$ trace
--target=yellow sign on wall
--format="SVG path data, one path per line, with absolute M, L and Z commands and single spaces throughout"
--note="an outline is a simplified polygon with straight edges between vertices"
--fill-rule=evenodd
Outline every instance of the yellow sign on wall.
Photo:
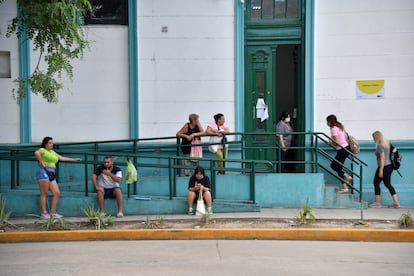
M 385 81 L 383 80 L 357 80 L 356 83 L 356 91 L 357 99 L 380 99 L 384 98 L 384 85 Z

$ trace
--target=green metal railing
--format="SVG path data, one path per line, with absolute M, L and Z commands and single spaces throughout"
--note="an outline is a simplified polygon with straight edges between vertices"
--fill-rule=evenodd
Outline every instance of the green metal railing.
M 181 160 L 198 159 L 180 155 L 181 147 L 179 139 L 174 136 L 164 137 L 129 140 L 100 141 L 77 143 L 56 144 L 54 149 L 63 155 L 80 157 L 83 161 L 79 163 L 70 163 L 76 166 L 83 166 L 84 178 L 84 195 L 88 196 L 90 186 L 89 181 L 92 168 L 100 164 L 103 157 L 107 155 L 116 156 L 115 164 L 125 167 L 125 162 L 128 158 L 139 168 L 166 169 L 169 182 L 169 195 L 170 199 L 176 196 L 178 170 L 189 167 L 181 164 Z M 281 161 L 281 149 L 277 144 L 266 146 L 256 146 L 248 143 L 257 135 L 279 135 L 275 132 L 268 132 L 264 133 L 230 133 L 226 135 L 230 152 L 240 153 L 240 158 L 224 158 L 219 160 L 228 164 L 224 170 L 228 172 L 237 172 L 249 175 L 250 197 L 251 201 L 255 202 L 255 174 L 260 173 L 275 173 L 280 170 L 283 163 L 303 164 L 305 173 L 317 173 L 321 169 L 326 173 L 342 181 L 347 182 L 340 178 L 323 162 L 337 162 L 331 154 L 332 147 L 327 144 L 328 141 L 334 141 L 324 133 L 308 132 L 295 132 L 289 133 L 302 140 L 304 145 L 296 145 L 290 148 L 302 152 L 303 158 L 290 161 Z M 39 146 L 0 146 L 0 162 L 10 162 L 10 188 L 15 189 L 19 186 L 21 173 L 22 162 L 37 162 L 33 153 Z M 362 189 L 363 167 L 368 165 L 350 152 L 351 168 L 344 167 L 344 171 L 354 178 L 354 182 L 348 184 L 352 192 L 358 192 L 361 200 L 362 196 Z M 245 151 L 258 149 L 276 150 L 276 160 L 245 160 Z M 208 164 L 205 168 L 210 174 L 212 185 L 212 196 L 215 197 L 215 191 L 214 187 L 216 172 L 223 169 L 217 166 L 218 158 L 199 158 L 204 164 Z M 137 188 L 136 183 L 128 186 L 128 196 L 132 193 L 136 194 Z M 63 162 L 58 162 L 57 178 L 59 182 L 59 167 Z M 354 186 L 355 179 L 359 180 L 359 187 Z M 211 143 L 202 143 L 204 149 Z M 222 142 L 223 148 L 226 143 Z
M 368 166 L 364 161 L 347 149 L 342 147 L 344 149 L 350 154 L 348 158 L 351 162 L 351 167 L 349 168 L 343 165 L 343 170 L 350 175 L 354 179 L 352 183 L 348 183 L 345 179 L 341 178 L 334 173 L 331 169 L 324 166 L 317 160 L 321 156 L 332 162 L 340 163 L 332 156 L 329 153 L 326 149 L 329 141 L 336 145 L 340 146 L 336 141 L 331 138 L 324 133 L 316 132 L 318 133 L 313 133 L 314 139 L 312 139 L 312 146 L 315 150 L 315 160 L 314 165 L 317 166 L 315 169 L 321 168 L 332 176 L 346 184 L 351 189 L 351 193 L 357 192 L 359 195 L 359 200 L 362 201 L 363 187 L 363 168 Z M 354 185 L 356 177 L 358 180 L 358 188 Z M 322 146 L 318 145 L 322 142 Z M 333 146 L 329 146 L 330 148 Z M 356 167 L 356 169 L 353 168 Z

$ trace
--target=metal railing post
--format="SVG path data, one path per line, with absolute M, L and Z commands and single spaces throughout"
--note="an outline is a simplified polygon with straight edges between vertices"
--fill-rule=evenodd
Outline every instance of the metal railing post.
M 171 158 L 168 158 L 168 167 L 169 183 L 169 199 L 171 200 L 173 196 L 173 193 L 175 193 L 173 190 L 173 181 L 175 182 L 175 177 L 174 179 L 172 178 L 172 174 L 171 169 L 172 169 L 171 164 Z M 175 184 L 174 187 L 176 186 Z
M 212 189 L 211 194 L 211 195 L 213 199 L 216 197 L 215 192 L 216 188 L 215 190 L 216 178 L 216 174 L 214 168 L 214 164 L 215 162 L 212 158 L 210 161 L 211 183 Z
M 11 181 L 11 189 L 15 189 L 16 184 L 15 171 L 16 162 L 14 159 L 14 158 L 10 161 L 10 165 Z M 11 156 L 13 157 L 14 155 L 14 151 L 11 151 Z
M 84 153 L 84 165 L 85 181 L 85 196 L 88 196 L 89 193 L 88 188 L 88 181 L 89 177 L 88 172 L 88 168 L 87 155 L 88 154 Z
M 250 197 L 253 203 L 256 203 L 255 196 L 255 167 L 256 163 L 253 161 L 251 161 L 251 166 L 252 170 L 250 174 Z

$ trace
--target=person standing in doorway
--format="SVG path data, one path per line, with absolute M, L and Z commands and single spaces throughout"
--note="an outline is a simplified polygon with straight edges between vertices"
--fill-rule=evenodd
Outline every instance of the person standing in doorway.
M 294 164 L 290 163 L 284 163 L 284 161 L 293 161 L 293 150 L 289 148 L 292 146 L 293 134 L 289 134 L 294 131 L 290 123 L 291 117 L 288 112 L 282 112 L 279 118 L 279 120 L 276 126 L 277 137 L 279 146 L 281 149 L 282 171 L 283 173 L 290 172 L 294 171 Z
M 210 123 L 207 127 L 206 132 L 206 134 L 221 137 L 226 137 L 224 135 L 229 133 L 230 131 L 226 124 L 225 123 L 225 118 L 223 114 L 221 113 L 217 113 L 219 114 L 214 115 L 214 121 Z M 228 149 L 227 144 L 224 149 L 222 144 L 219 144 L 215 153 L 216 157 L 219 159 L 223 159 L 224 157 L 228 158 Z M 223 168 L 225 168 L 225 162 L 223 161 L 217 161 L 217 166 Z M 225 174 L 225 170 L 219 170 L 218 174 Z
M 60 194 L 60 190 L 58 184 L 56 180 L 56 164 L 60 161 L 66 161 L 79 162 L 82 160 L 79 158 L 74 158 L 64 157 L 56 153 L 53 149 L 54 144 L 52 137 L 44 137 L 41 144 L 40 148 L 34 152 L 34 154 L 39 163 L 39 167 L 36 174 L 36 179 L 38 183 L 40 190 L 40 198 L 41 218 L 48 219 L 52 216 L 52 217 L 57 218 L 62 218 L 63 216 L 57 212 L 56 208 L 58 203 Z M 52 200 L 50 208 L 50 214 L 46 208 L 46 200 L 49 189 L 52 194 Z
M 375 202 L 369 205 L 369 207 L 374 208 L 381 208 L 380 197 L 380 184 L 382 180 L 384 184 L 389 191 L 391 195 L 393 200 L 393 204 L 387 207 L 396 208 L 401 208 L 394 188 L 391 183 L 391 176 L 393 171 L 393 167 L 391 163 L 390 156 L 390 143 L 384 138 L 383 134 L 379 131 L 375 131 L 372 135 L 374 141 L 376 145 L 376 149 L 375 153 L 378 167 L 377 167 L 373 181 L 375 194 Z
M 330 128 L 331 137 L 336 143 L 336 144 L 330 141 L 329 144 L 335 146 L 336 150 L 336 155 L 330 166 L 337 174 L 341 179 L 345 179 L 349 184 L 353 181 L 352 177 L 345 173 L 344 174 L 343 168 L 345 160 L 349 156 L 350 152 L 349 153 L 350 148 L 347 139 L 347 135 L 344 127 L 342 123 L 338 121 L 335 115 L 332 114 L 326 117 L 327 124 Z M 341 181 L 343 188 L 339 191 L 342 193 L 347 193 L 349 192 L 348 188 L 347 183 Z

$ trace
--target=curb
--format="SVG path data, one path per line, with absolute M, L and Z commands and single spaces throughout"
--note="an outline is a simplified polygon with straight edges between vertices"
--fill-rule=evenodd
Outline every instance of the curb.
M 46 231 L 24 232 L 8 232 L 0 233 L 0 243 L 6 243 L 56 241 L 80 241 L 133 240 L 212 240 L 217 239 L 240 240 L 304 240 L 327 241 L 355 241 L 378 242 L 414 242 L 414 230 L 382 229 L 328 229 L 324 228 L 302 229 L 271 229 L 267 228 L 245 229 L 217 229 L 212 228 L 208 229 L 155 229 L 149 230 L 145 229 L 115 230 L 80 230 Z

